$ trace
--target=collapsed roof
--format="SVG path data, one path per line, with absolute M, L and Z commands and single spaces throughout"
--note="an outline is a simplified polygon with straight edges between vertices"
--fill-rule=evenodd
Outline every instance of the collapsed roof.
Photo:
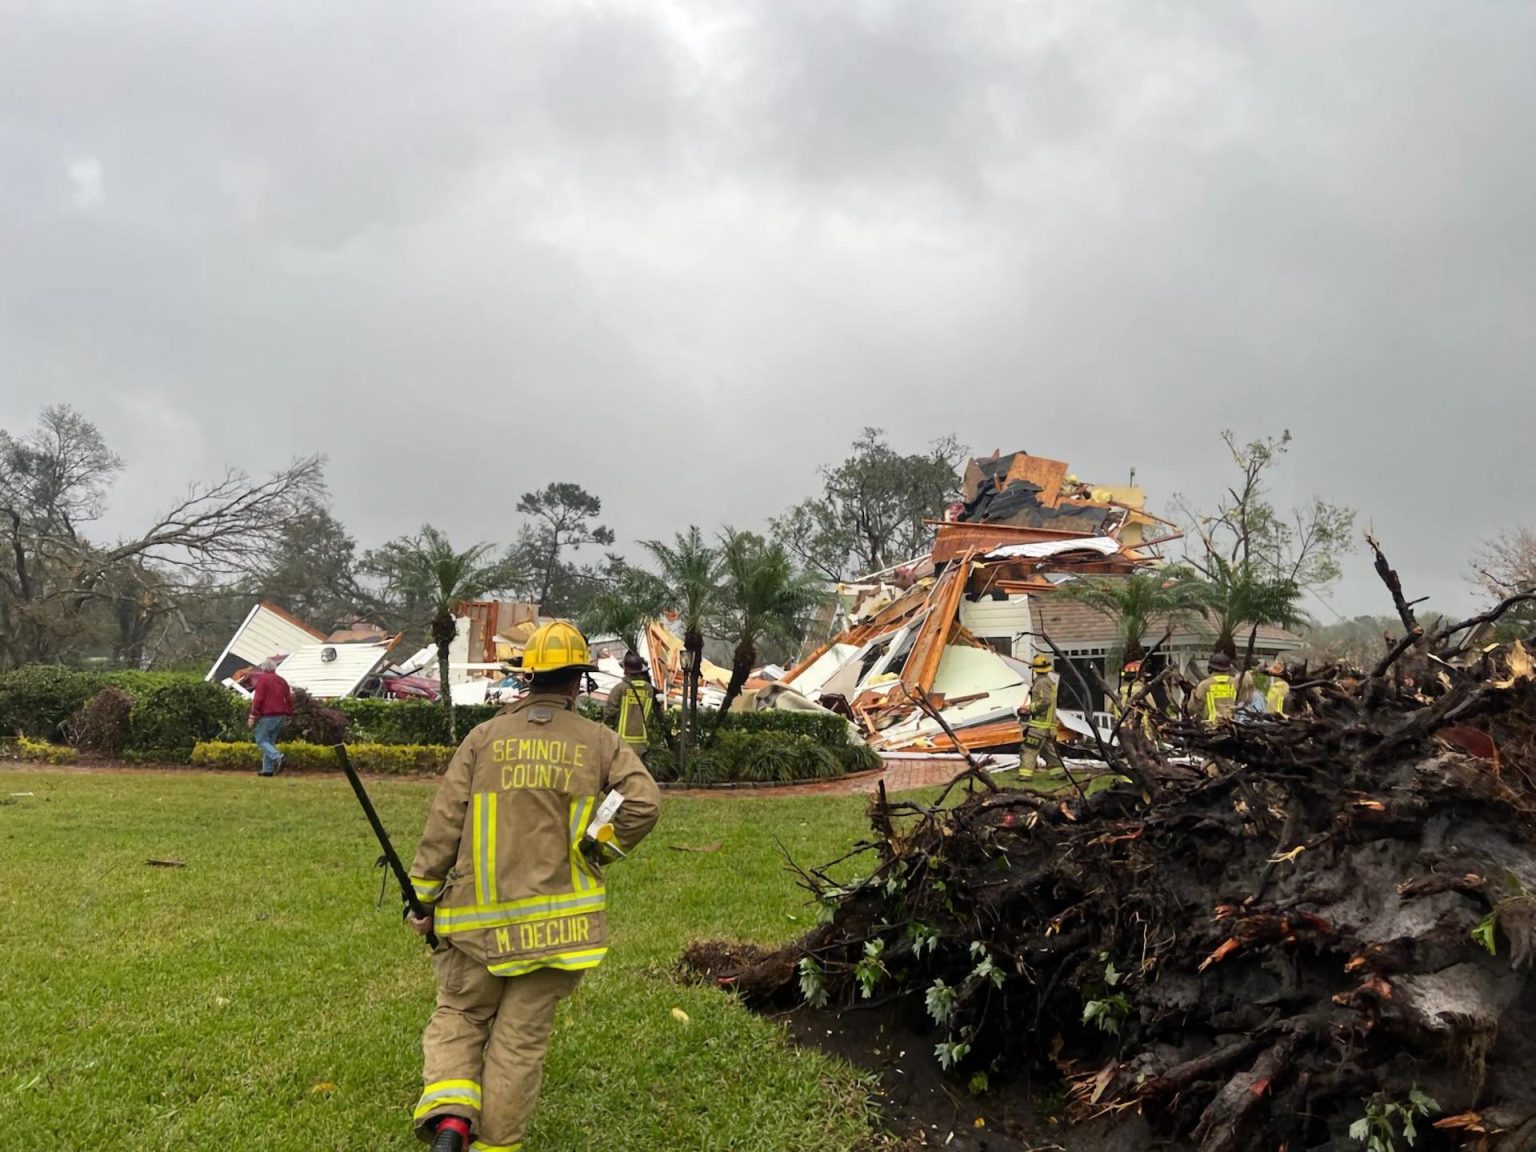
M 1035 636 L 1043 631 L 1041 610 L 1058 584 L 1072 577 L 1125 575 L 1158 562 L 1150 547 L 1175 536 L 1164 522 L 1143 512 L 1145 498 L 1139 489 L 1094 487 L 1067 475 L 1067 464 L 1021 453 L 996 455 L 971 461 L 965 473 L 965 498 L 936 529 L 931 556 L 882 578 L 837 585 L 838 619 L 844 630 L 785 674 L 782 683 L 851 717 L 873 748 L 889 751 L 960 747 L 974 749 L 1014 746 L 1021 736 L 1015 711 L 1028 693 Z M 1060 719 L 1068 731 L 1088 732 L 1088 719 L 1065 712 Z
M 263 601 L 254 605 L 204 679 L 221 683 L 242 670 L 256 666 L 269 659 L 277 660 L 300 648 L 326 640 L 325 634 L 305 623 L 274 604 Z
M 1117 486 L 1087 484 L 1068 472 L 1067 463 L 1019 452 L 1003 456 L 995 451 L 991 457 L 971 460 L 964 475 L 964 501 L 953 518 L 966 522 L 1052 529 L 1079 534 L 1109 535 L 1137 547 L 1159 536 L 1168 539 L 1178 535 L 1170 523 L 1145 513 L 1145 493 L 1133 484 Z

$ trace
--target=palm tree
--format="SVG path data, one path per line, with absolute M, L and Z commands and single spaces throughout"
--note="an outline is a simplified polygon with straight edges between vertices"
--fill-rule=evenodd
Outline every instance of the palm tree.
M 696 524 L 685 533 L 676 533 L 672 545 L 655 540 L 643 542 L 660 567 L 660 581 L 669 589 L 668 606 L 680 613 L 684 634 L 684 660 L 683 737 L 679 742 L 679 757 L 686 761 L 686 748 L 689 738 L 697 733 L 698 690 L 703 656 L 705 624 L 716 613 L 721 601 L 722 557 L 720 551 L 705 542 Z
M 1306 615 L 1299 609 L 1303 590 L 1292 580 L 1262 578 L 1251 566 L 1227 560 L 1220 555 L 1210 554 L 1198 591 L 1214 630 L 1213 649 L 1235 658 L 1237 654 L 1237 636 L 1246 626 L 1249 630 L 1248 647 L 1251 652 L 1259 626 L 1291 627 L 1306 622 Z
M 1139 660 L 1145 655 L 1144 637 L 1159 624 L 1176 624 L 1206 612 L 1201 586 L 1186 568 L 1169 568 L 1156 571 L 1138 571 L 1126 576 L 1088 578 L 1061 585 L 1056 594 L 1091 608 L 1114 621 L 1118 630 L 1118 643 L 1124 662 Z
M 387 564 L 393 588 L 429 617 L 430 636 L 437 648 L 441 700 L 447 712 L 450 741 L 456 743 L 456 726 L 449 679 L 449 653 L 457 632 L 456 610 L 461 603 L 478 598 L 503 586 L 507 575 L 506 562 L 485 562 L 493 550 L 490 544 L 478 543 L 462 552 L 456 551 L 442 532 L 426 524 L 417 537 L 400 541 L 390 551 Z
M 583 631 L 589 636 L 612 634 L 621 637 L 626 644 L 633 645 L 646 626 L 661 615 L 669 602 L 670 592 L 664 582 L 644 569 L 626 568 L 616 582 L 596 595 L 581 616 L 580 623 Z
M 770 543 L 754 533 L 726 530 L 721 549 L 725 580 L 722 621 L 737 638 L 729 683 L 718 715 L 722 718 L 739 695 L 757 659 L 757 643 L 766 640 L 794 645 L 804 638 L 812 612 L 825 596 L 823 581 L 796 569 L 786 550 L 777 542 Z M 718 716 L 714 732 L 719 729 Z

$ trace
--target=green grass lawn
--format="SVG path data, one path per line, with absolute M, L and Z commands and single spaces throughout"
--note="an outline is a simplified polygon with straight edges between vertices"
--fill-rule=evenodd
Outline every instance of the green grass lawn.
M 402 1150 L 416 1148 L 408 1112 L 420 1088 L 419 1039 L 434 991 L 426 949 L 402 924 L 394 886 L 378 909 L 377 850 L 344 780 L 0 771 L 0 1146 L 78 1149 Z M 614 946 L 607 961 L 561 1009 L 529 1152 L 717 1150 L 836 1152 L 858 1146 L 869 1134 L 862 1082 L 850 1068 L 787 1045 L 779 1029 L 711 989 L 680 985 L 671 973 L 686 941 L 706 936 L 780 943 L 809 925 L 811 916 L 774 842 L 811 864 L 839 855 L 865 830 L 862 797 L 732 798 L 667 798 L 660 825 L 634 858 L 609 870 Z M 415 781 L 372 784 L 376 804 L 408 863 L 432 787 Z M 183 868 L 150 867 L 149 858 L 185 861 Z M 719 842 L 714 854 L 673 851 Z

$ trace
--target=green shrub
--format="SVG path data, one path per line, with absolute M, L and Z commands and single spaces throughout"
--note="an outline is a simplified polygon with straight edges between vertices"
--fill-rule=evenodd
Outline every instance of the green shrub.
M 185 678 L 166 681 L 136 697 L 132 712 L 131 735 L 126 751 L 134 758 L 185 762 L 198 742 L 234 738 L 244 729 L 248 703 L 219 685 Z
M 427 701 L 405 701 L 347 698 L 333 702 L 333 707 L 347 717 L 349 724 L 349 738 L 360 742 L 394 744 L 439 745 L 448 743 L 448 726 L 446 714 L 441 704 Z M 461 739 L 472 728 L 494 717 L 502 706 L 487 704 L 455 707 L 455 716 L 458 734 Z
M 34 741 L 23 735 L 16 738 L 0 742 L 0 759 L 8 759 L 49 764 L 70 764 L 76 759 L 75 751 L 71 748 L 40 741 Z
M 204 683 L 204 677 L 198 673 L 147 671 L 124 669 L 93 674 L 104 684 L 120 688 L 136 698 L 154 689 L 173 684 Z
M 882 767 L 883 761 L 879 753 L 862 743 L 845 745 L 835 751 L 844 774 L 871 771 Z
M 347 749 L 352 765 L 361 772 L 396 775 L 421 775 L 442 773 L 455 751 L 454 747 L 393 744 L 348 744 Z M 199 742 L 191 752 L 191 764 L 205 768 L 256 771 L 261 765 L 261 752 L 253 742 Z M 341 766 L 334 747 L 297 741 L 279 743 L 278 747 L 285 757 L 285 767 L 302 770 L 341 772 Z
M 136 703 L 159 691 L 198 693 L 211 700 L 216 692 L 228 708 L 234 729 L 243 724 L 244 702 L 221 686 L 207 684 L 196 674 L 126 670 L 100 672 L 39 665 L 15 669 L 0 676 L 0 734 L 20 733 L 36 739 L 63 742 L 68 724 L 103 688 L 112 687 L 127 693 Z
M 846 720 L 835 714 L 823 712 L 796 712 L 771 710 L 760 712 L 731 712 L 724 715 L 721 725 L 721 732 L 775 733 L 804 736 L 823 745 L 834 748 L 849 744 L 849 726 Z M 708 724 L 713 722 L 713 714 L 707 724 L 701 715 L 701 723 L 708 732 Z
M 740 782 L 779 784 L 808 780 L 833 778 L 842 775 L 849 760 L 840 748 L 830 748 L 803 734 L 768 731 L 751 732 L 726 730 L 721 732 L 712 746 L 691 752 L 684 772 L 679 777 L 675 771 L 675 761 L 657 765 L 667 778 L 690 784 L 701 785 Z M 857 762 L 863 764 L 868 756 L 879 757 L 865 747 Z
M 82 752 L 113 758 L 121 757 L 131 738 L 134 698 L 122 688 L 108 685 L 92 696 L 66 726 L 69 743 Z
M 0 676 L 0 733 L 20 735 L 58 743 L 64 739 L 64 726 L 107 681 L 101 674 L 83 672 L 56 666 L 35 665 L 15 669 Z

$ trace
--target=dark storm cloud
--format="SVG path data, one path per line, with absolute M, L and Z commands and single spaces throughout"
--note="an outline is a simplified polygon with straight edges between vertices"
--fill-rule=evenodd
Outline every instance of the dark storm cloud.
M 459 539 L 510 536 L 516 493 L 551 479 L 580 479 L 601 496 L 620 537 L 648 537 L 693 522 L 753 524 L 803 495 L 866 422 L 911 447 L 951 430 L 979 451 L 1020 447 L 1069 459 L 1080 474 L 1117 479 L 1133 464 L 1155 499 L 1211 493 L 1223 476 L 1218 431 L 1298 434 L 1276 494 L 1288 502 L 1319 493 L 1359 506 L 1417 590 L 1459 599 L 1467 550 L 1527 511 L 1536 254 L 1536 9 L 1500 4 L 1122 5 L 765 1 L 739 4 L 300 5 L 60 4 L 0 6 L 0 427 L 22 427 L 42 401 L 69 400 L 97 420 L 129 462 L 112 523 L 128 526 L 194 476 L 231 461 L 263 468 L 301 451 L 326 451 L 338 513 L 370 543 L 431 517 Z M 1383 601 L 1359 573 L 1335 607 L 1375 611 Z

